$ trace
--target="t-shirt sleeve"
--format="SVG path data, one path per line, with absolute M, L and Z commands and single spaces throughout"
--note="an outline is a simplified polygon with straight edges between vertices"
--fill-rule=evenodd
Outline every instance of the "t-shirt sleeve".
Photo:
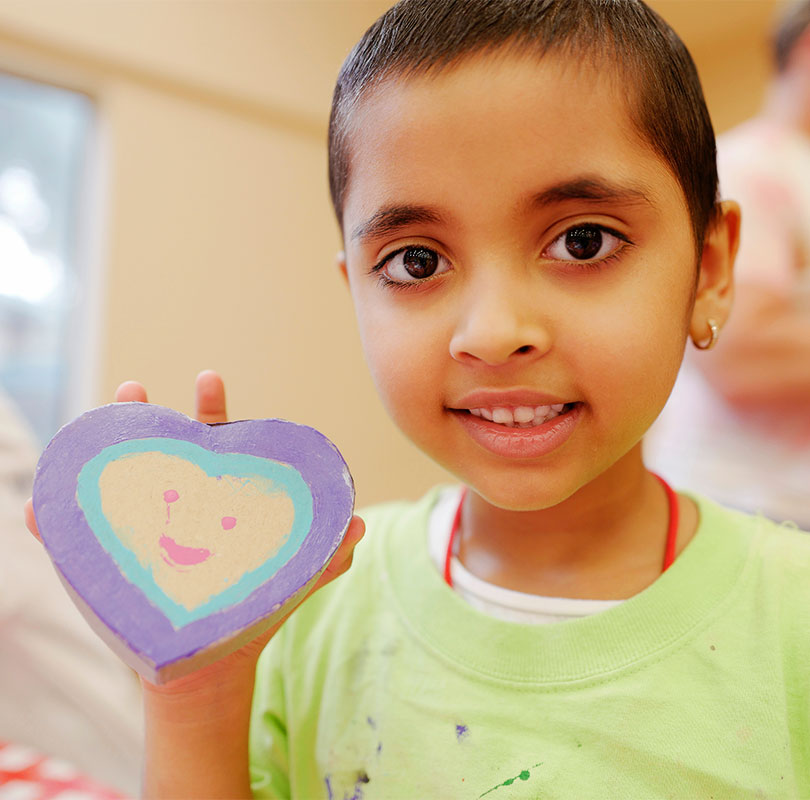
M 291 797 L 288 758 L 288 740 L 284 696 L 284 687 L 281 667 L 284 632 L 283 627 L 264 650 L 257 665 L 250 730 L 250 773 L 252 793 L 255 798 L 268 798 L 274 800 L 287 800 Z

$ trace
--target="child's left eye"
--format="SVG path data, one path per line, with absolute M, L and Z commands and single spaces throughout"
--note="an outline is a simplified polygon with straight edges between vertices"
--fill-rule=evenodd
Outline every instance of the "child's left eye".
M 591 224 L 583 224 L 570 228 L 556 238 L 544 252 L 544 256 L 558 261 L 593 262 L 601 261 L 611 256 L 630 241 L 622 234 L 599 225 Z

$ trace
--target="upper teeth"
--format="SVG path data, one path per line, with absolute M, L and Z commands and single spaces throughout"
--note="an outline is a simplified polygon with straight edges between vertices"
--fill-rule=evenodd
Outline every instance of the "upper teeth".
M 501 407 L 485 408 L 469 408 L 470 414 L 510 427 L 529 427 L 538 425 L 555 417 L 563 410 L 565 404 L 555 404 L 530 407 L 531 406 L 520 406 L 512 408 Z

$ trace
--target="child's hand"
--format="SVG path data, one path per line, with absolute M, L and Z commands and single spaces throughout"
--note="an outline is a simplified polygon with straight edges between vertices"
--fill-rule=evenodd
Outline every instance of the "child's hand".
M 247 767 L 247 737 L 255 667 L 260 652 L 287 618 L 288 614 L 281 621 L 237 651 L 195 672 L 160 686 L 154 685 L 143 679 L 146 726 L 146 759 L 144 797 L 246 797 L 250 794 Z M 195 391 L 196 420 L 206 423 L 227 422 L 224 384 L 218 373 L 206 371 L 197 376 Z M 327 567 L 309 594 L 313 593 L 345 572 L 351 565 L 354 548 L 364 534 L 364 523 L 356 515 L 351 521 L 343 541 Z M 148 402 L 145 388 L 137 382 L 124 382 L 115 393 L 116 402 Z M 25 521 L 30 532 L 41 541 L 30 498 L 25 505 Z

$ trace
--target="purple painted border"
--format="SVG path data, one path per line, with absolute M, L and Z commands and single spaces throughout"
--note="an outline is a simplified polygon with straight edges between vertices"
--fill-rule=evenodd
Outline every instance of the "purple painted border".
M 281 606 L 323 569 L 343 538 L 353 512 L 354 488 L 348 468 L 334 444 L 313 428 L 277 419 L 247 420 L 208 426 L 170 409 L 146 403 L 115 403 L 89 411 L 61 429 L 47 446 L 38 463 L 33 492 L 34 509 L 39 529 L 52 560 L 67 582 L 112 633 L 125 642 L 138 659 L 153 663 L 156 671 L 233 636 Z M 184 439 L 216 453 L 242 453 L 275 460 L 294 466 L 308 485 L 313 497 L 313 526 L 297 553 L 269 580 L 240 603 L 176 630 L 159 609 L 149 602 L 141 591 L 122 576 L 116 564 L 96 539 L 76 501 L 76 480 L 84 464 L 110 445 L 146 437 Z

